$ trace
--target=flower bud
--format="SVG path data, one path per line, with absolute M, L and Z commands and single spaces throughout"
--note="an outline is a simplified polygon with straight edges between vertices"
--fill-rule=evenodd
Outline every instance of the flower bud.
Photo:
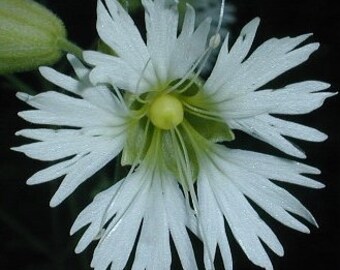
M 21 71 L 26 71 L 34 69 L 41 65 L 47 65 L 52 64 L 59 60 L 62 54 L 61 46 L 66 40 L 66 31 L 64 27 L 63 22 L 47 9 L 41 5 L 31 0 L 0 0 L 0 74 L 11 73 Z

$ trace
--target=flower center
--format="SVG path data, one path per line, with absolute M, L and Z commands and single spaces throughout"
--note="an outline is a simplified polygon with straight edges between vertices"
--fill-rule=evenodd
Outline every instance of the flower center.
M 172 95 L 166 94 L 155 98 L 155 99 L 151 104 L 149 110 L 149 117 L 152 123 L 157 127 L 164 130 L 169 130 L 174 128 L 178 125 L 183 122 L 184 112 L 183 106 L 179 99 Z

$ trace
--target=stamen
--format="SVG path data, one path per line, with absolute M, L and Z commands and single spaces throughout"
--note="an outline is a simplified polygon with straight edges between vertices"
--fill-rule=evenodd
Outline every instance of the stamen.
M 212 121 L 221 123 L 225 123 L 226 122 L 217 115 L 215 115 L 212 113 L 207 112 L 209 111 L 200 110 L 194 107 L 186 106 L 187 105 L 183 103 L 184 106 L 188 108 L 187 109 L 186 111 L 191 114 L 207 120 L 211 120 Z
M 142 79 L 145 79 L 144 75 L 145 75 L 146 70 L 148 66 L 151 61 L 150 57 L 149 59 L 143 68 L 143 69 L 137 83 L 136 88 L 137 93 L 139 90 L 139 89 Z
M 159 129 L 155 129 L 154 133 L 152 138 L 155 143 L 151 145 L 144 162 L 150 162 L 149 165 L 150 165 L 149 170 L 145 170 L 144 175 L 140 178 L 144 180 L 143 187 L 148 181 L 149 177 L 145 177 L 150 171 L 153 175 L 155 173 L 155 169 L 159 161 L 158 156 L 160 153 L 161 132 Z M 115 228 L 119 224 L 121 220 L 135 200 L 143 188 L 140 188 L 133 197 L 128 204 L 124 210 L 114 217 L 108 228 L 103 232 L 102 230 L 97 233 L 103 235 L 98 244 L 99 247 L 104 240 Z M 102 219 L 100 228 L 103 228 L 107 215 L 109 209 L 112 205 L 118 196 L 118 192 L 120 194 L 123 186 L 125 185 L 127 181 L 123 181 L 121 185 L 119 186 L 118 190 L 115 194 L 111 200 L 109 205 L 106 207 L 105 214 Z M 136 161 L 132 166 L 126 178 L 130 177 L 138 164 Z
M 141 149 L 137 155 L 137 157 L 131 167 L 125 179 L 128 179 L 135 170 L 138 165 L 145 148 L 147 141 L 147 134 L 149 131 L 150 125 L 150 121 L 148 120 L 146 124 L 146 127 L 144 133 L 143 139 L 144 139 L 141 145 L 142 145 Z M 117 196 L 120 194 L 122 189 L 126 182 L 127 181 L 123 181 L 123 182 L 119 187 L 117 191 L 113 197 L 111 199 L 104 211 L 104 214 L 101 220 L 101 224 L 99 228 L 103 228 L 104 224 L 105 226 L 105 221 L 107 218 L 108 211 L 112 206 L 116 200 Z M 103 235 L 103 232 L 99 232 L 99 233 Z
M 210 48 L 208 47 L 198 59 L 192 67 L 183 77 L 180 81 L 173 86 L 168 89 L 166 93 L 169 93 L 179 88 L 185 82 L 191 77 L 195 70 L 199 65 L 200 63 L 203 59 L 208 53 Z
M 215 34 L 217 35 L 212 36 L 209 43 L 209 46 L 214 49 L 218 48 L 221 42 L 221 38 L 220 34 Z
M 219 19 L 218 25 L 216 30 L 216 34 L 219 34 L 222 24 L 225 10 L 225 0 L 221 0 L 221 6 L 220 10 Z
M 186 181 L 190 192 L 194 209 L 195 213 L 199 212 L 198 211 L 198 208 L 197 199 L 193 184 L 194 182 L 194 180 L 192 174 L 191 167 L 190 163 L 187 149 L 184 141 L 182 136 L 177 128 L 175 128 L 175 131 L 180 143 L 180 145 L 183 151 L 184 162 L 186 175 L 187 181 Z
M 189 84 L 184 87 L 184 89 L 181 89 L 181 93 L 185 92 L 194 82 L 199 77 L 202 72 L 207 61 L 211 55 L 213 50 L 217 48 L 221 42 L 221 38 L 219 33 L 222 25 L 223 17 L 225 9 L 225 4 L 224 0 L 221 0 L 221 5 L 218 25 L 216 29 L 216 33 L 214 34 L 210 40 L 208 48 L 206 49 L 193 66 L 184 76 L 179 82 L 167 90 L 167 94 L 179 88 L 186 81 L 191 77 L 197 67 L 200 65 L 199 69 L 193 77 Z
M 208 239 L 206 234 L 201 222 L 200 214 L 200 210 L 197 196 L 194 187 L 194 183 L 191 170 L 188 153 L 184 140 L 181 134 L 177 128 L 175 128 L 175 131 L 179 140 L 182 150 L 183 150 L 184 162 L 186 164 L 186 168 L 185 172 L 187 172 L 187 183 L 191 197 L 191 201 L 193 205 L 194 211 L 198 221 L 198 227 L 203 240 L 204 246 L 209 246 L 208 243 L 207 239 Z M 209 261 L 211 262 L 211 270 L 214 270 L 214 260 L 209 248 L 208 248 L 207 252 L 208 252 Z
M 118 99 L 120 103 L 123 107 L 126 110 L 124 111 L 129 111 L 129 110 L 128 106 L 127 106 L 125 101 L 122 95 L 121 94 L 120 90 L 114 85 L 112 85 Z
M 143 99 L 138 95 L 135 96 L 135 97 L 137 101 L 143 104 L 147 104 L 148 102 L 148 101 Z

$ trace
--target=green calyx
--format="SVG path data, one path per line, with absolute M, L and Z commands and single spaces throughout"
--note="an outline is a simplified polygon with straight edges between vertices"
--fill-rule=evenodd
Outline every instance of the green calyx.
M 130 95 L 126 97 L 128 105 L 135 114 L 131 119 L 128 131 L 128 137 L 123 151 L 122 160 L 122 165 L 135 165 L 141 162 L 150 162 L 150 157 L 157 161 L 160 166 L 165 167 L 172 172 L 184 188 L 188 188 L 196 181 L 199 170 L 199 156 L 203 153 L 210 150 L 212 144 L 217 142 L 230 141 L 234 139 L 234 134 L 225 122 L 220 118 L 215 105 L 203 92 L 201 84 L 188 81 L 183 83 L 178 87 L 173 90 L 173 86 L 177 86 L 177 82 L 173 82 L 163 87 L 157 87 L 157 90 L 149 92 L 138 97 Z M 156 153 L 150 153 L 158 146 L 161 150 Z M 157 133 L 157 140 L 154 138 Z
M 79 55 L 79 49 L 66 39 L 66 31 L 63 22 L 47 9 L 41 5 L 31 0 L 0 0 L 0 74 L 11 73 L 36 69 L 39 66 L 52 64 L 59 60 L 62 55 L 62 51 L 68 51 Z

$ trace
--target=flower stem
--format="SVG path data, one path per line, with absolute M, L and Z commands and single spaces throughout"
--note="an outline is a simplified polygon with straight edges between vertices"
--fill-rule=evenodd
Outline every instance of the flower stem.
M 83 55 L 83 49 L 78 46 L 72 42 L 66 39 L 60 39 L 59 38 L 58 43 L 62 50 L 63 50 L 68 53 L 70 53 L 81 59 L 83 59 L 82 53 Z
M 36 95 L 37 93 L 28 85 L 20 79 L 14 75 L 10 74 L 6 74 L 8 75 L 3 75 L 3 76 L 10 84 L 14 86 L 15 89 L 13 90 L 17 91 L 21 91 L 31 95 Z

